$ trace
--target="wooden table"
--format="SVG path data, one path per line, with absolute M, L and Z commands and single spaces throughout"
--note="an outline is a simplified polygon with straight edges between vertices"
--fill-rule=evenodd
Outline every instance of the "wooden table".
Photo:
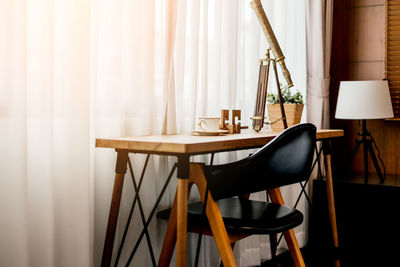
M 176 156 L 178 160 L 177 164 L 178 168 L 177 201 L 177 266 L 186 266 L 186 246 L 187 224 L 187 202 L 189 170 L 189 158 L 194 155 L 228 151 L 248 149 L 260 147 L 266 144 L 279 134 L 278 132 L 264 131 L 257 133 L 252 130 L 248 130 L 238 134 L 215 136 L 183 135 L 164 135 L 138 136 L 114 138 L 96 139 L 96 147 L 111 148 L 116 150 L 117 154 L 116 171 L 113 191 L 104 246 L 102 261 L 102 266 L 110 266 L 116 228 L 123 184 L 128 162 L 128 154 L 133 153 L 154 154 Z M 322 141 L 325 163 L 329 211 L 334 242 L 334 246 L 338 248 L 338 242 L 332 182 L 331 159 L 330 140 L 336 138 L 344 136 L 343 130 L 333 130 L 328 129 L 317 131 L 317 140 Z

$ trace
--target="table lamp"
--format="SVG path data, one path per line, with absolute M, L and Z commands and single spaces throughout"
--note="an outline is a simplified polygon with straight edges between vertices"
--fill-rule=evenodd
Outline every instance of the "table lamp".
M 383 183 L 385 178 L 385 168 L 383 162 L 378 153 L 379 159 L 383 165 L 384 174 L 382 175 L 372 143 L 374 144 L 379 153 L 379 151 L 374 139 L 368 131 L 366 125 L 366 120 L 371 119 L 384 119 L 394 117 L 389 89 L 387 80 L 377 80 L 375 81 L 342 81 L 340 84 L 336 110 L 335 118 L 339 119 L 358 120 L 362 120 L 362 132 L 358 134 L 362 139 L 356 139 L 356 144 L 351 155 L 350 162 L 352 161 L 360 145 L 363 144 L 364 160 L 364 173 L 365 183 L 368 183 L 368 153 L 369 153 L 381 183 Z

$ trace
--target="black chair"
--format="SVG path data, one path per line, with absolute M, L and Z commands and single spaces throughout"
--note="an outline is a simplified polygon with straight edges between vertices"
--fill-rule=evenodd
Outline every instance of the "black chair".
M 265 234 L 272 235 L 283 232 L 292 257 L 296 266 L 305 266 L 301 252 L 294 234 L 293 228 L 303 223 L 303 214 L 298 210 L 285 206 L 279 187 L 300 182 L 308 179 L 311 168 L 316 138 L 316 129 L 314 125 L 307 123 L 293 126 L 287 129 L 255 153 L 245 159 L 224 165 L 207 166 L 203 164 L 191 164 L 189 184 L 197 184 L 203 203 L 193 203 L 188 206 L 188 227 L 190 231 L 214 236 L 224 266 L 237 266 L 231 249 L 236 241 L 250 235 L 259 234 Z M 173 252 L 176 239 L 176 200 L 172 209 L 159 212 L 158 217 L 166 219 L 171 216 L 169 223 L 160 258 L 159 266 L 168 266 Z M 261 202 L 248 199 L 249 193 L 267 190 L 272 202 Z M 204 219 L 204 210 L 208 220 Z M 205 221 L 205 225 L 202 225 L 201 221 Z

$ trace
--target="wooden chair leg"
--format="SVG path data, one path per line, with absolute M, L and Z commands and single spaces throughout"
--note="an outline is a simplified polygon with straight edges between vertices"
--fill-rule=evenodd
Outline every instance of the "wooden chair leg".
M 218 249 L 224 266 L 231 267 L 237 266 L 237 265 L 226 229 L 220 212 L 218 204 L 213 200 L 211 195 L 212 194 L 208 193 L 208 197 L 206 210 L 206 214 Z M 206 182 L 205 177 L 203 171 L 203 164 L 194 164 L 192 163 L 190 167 L 190 176 L 194 183 L 197 187 L 199 191 L 202 200 L 204 203 L 204 195 L 206 191 Z
M 305 267 L 305 263 L 301 253 L 301 251 L 297 242 L 293 229 L 284 232 L 284 236 L 289 249 L 291 255 L 296 267 Z
M 232 252 L 233 251 L 235 246 L 236 242 L 232 242 L 231 245 Z M 224 266 L 221 260 L 220 262 L 220 267 L 224 267 Z
M 234 242 L 232 245 L 226 231 L 218 205 L 212 198 L 211 194 L 208 192 L 208 201 L 206 210 L 206 214 L 216 243 L 224 266 L 231 267 L 238 266 L 234 257 L 233 250 Z M 178 206 L 177 195 L 175 197 L 171 213 L 161 252 L 158 265 L 160 267 L 169 266 L 177 239 L 177 204 Z M 196 184 L 203 202 L 206 189 L 206 182 L 203 170 L 203 164 L 190 164 L 190 176 L 188 181 L 188 190 L 187 195 L 189 195 L 192 184 Z
M 305 267 L 305 263 L 303 257 L 293 230 L 292 228 L 291 230 L 284 232 L 284 236 L 289 249 L 291 255 L 296 267 Z M 284 202 L 279 188 L 276 188 L 268 191 L 269 194 L 273 203 L 278 203 L 276 204 L 284 205 Z
M 166 231 L 160 256 L 158 264 L 158 267 L 168 267 L 170 264 L 172 258 L 176 243 L 177 239 L 177 194 L 175 194 L 175 195 L 170 215 L 168 222 L 167 230 Z M 187 195 L 189 198 L 191 188 L 193 184 L 189 182 Z

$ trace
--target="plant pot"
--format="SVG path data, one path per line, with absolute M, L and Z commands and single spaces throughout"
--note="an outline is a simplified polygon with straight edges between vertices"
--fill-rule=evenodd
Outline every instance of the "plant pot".
M 273 131 L 282 131 L 284 128 L 281 114 L 280 105 L 278 104 L 267 104 L 268 114 L 270 124 L 271 122 L 271 127 Z M 289 127 L 293 125 L 298 124 L 300 123 L 303 109 L 304 105 L 302 104 L 284 104 L 284 106 L 288 127 Z

